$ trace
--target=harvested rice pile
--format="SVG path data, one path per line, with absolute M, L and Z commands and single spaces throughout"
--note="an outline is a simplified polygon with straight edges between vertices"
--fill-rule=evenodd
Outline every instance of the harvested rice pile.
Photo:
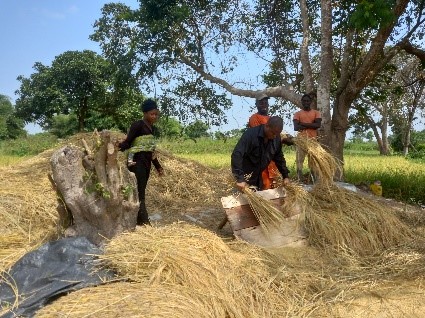
M 160 285 L 150 286 L 140 283 L 120 282 L 118 283 L 112 283 L 96 287 L 86 288 L 72 293 L 59 299 L 52 304 L 41 309 L 35 316 L 41 318 L 46 317 L 67 317 L 71 318 L 90 317 L 133 317 L 182 318 L 204 318 L 226 317 L 221 307 L 217 306 L 212 302 L 205 301 L 210 295 L 200 293 L 195 290 L 176 285 Z
M 333 182 L 334 174 L 342 168 L 337 160 L 329 153 L 314 139 L 302 137 L 296 137 L 295 144 L 307 153 L 310 168 L 317 177 L 317 181 L 311 192 L 302 201 L 306 214 L 305 224 L 308 231 L 310 243 L 323 249 L 330 248 L 336 250 L 348 251 L 358 255 L 369 255 L 378 254 L 389 248 L 411 242 L 415 236 L 412 230 L 399 219 L 395 211 L 385 206 L 380 205 L 371 199 L 351 191 L 340 188 Z
M 156 171 L 152 170 L 150 180 L 148 184 L 146 196 L 150 199 L 152 208 L 161 211 L 181 211 L 182 207 L 199 206 L 199 202 L 204 206 L 221 207 L 219 198 L 227 195 L 227 190 L 226 183 L 228 182 L 226 173 L 217 173 L 217 171 L 196 162 L 176 157 L 164 151 L 158 151 L 158 157 L 164 169 L 165 173 L 164 177 L 158 177 Z
M 205 295 L 209 295 L 205 302 L 211 302 L 233 317 L 247 317 L 250 312 L 253 317 L 270 317 L 277 313 L 270 301 L 277 301 L 273 285 L 268 274 L 266 266 L 257 257 L 249 257 L 251 253 L 243 254 L 233 252 L 218 236 L 211 232 L 185 223 L 176 223 L 159 228 L 149 227 L 138 228 L 135 232 L 121 235 L 113 240 L 106 246 L 105 255 L 100 256 L 123 277 L 139 282 L 149 281 L 150 284 L 162 284 L 184 286 Z
M 332 248 L 336 250 L 349 250 L 358 255 L 371 255 L 379 253 L 389 248 L 405 244 L 411 242 L 415 236 L 414 231 L 401 221 L 397 216 L 394 210 L 379 204 L 370 199 L 348 190 L 342 189 L 336 186 L 329 186 L 325 187 L 315 186 L 312 191 L 306 215 L 306 225 L 309 235 L 309 242 L 315 246 L 322 248 Z
M 289 288 L 285 281 L 278 281 L 269 273 L 270 269 L 261 257 L 261 250 L 243 243 L 234 242 L 229 246 L 213 233 L 203 229 L 183 223 L 176 223 L 159 228 L 153 227 L 138 228 L 135 232 L 122 234 L 109 242 L 106 247 L 105 254 L 100 256 L 108 265 L 116 270 L 120 277 L 135 282 L 135 284 L 125 283 L 114 284 L 92 288 L 87 292 L 82 291 L 70 294 L 40 311 L 40 317 L 51 315 L 65 315 L 69 317 L 79 317 L 92 315 L 100 317 L 113 317 L 120 316 L 122 307 L 132 308 L 122 310 L 131 316 L 156 317 L 223 317 L 259 317 L 304 316 L 314 311 L 317 306 L 314 302 L 315 297 L 306 294 L 301 302 L 299 289 Z M 279 273 L 286 277 L 290 274 L 281 268 Z
M 5 168 L 1 168 L 0 173 L 0 272 L 7 269 L 16 262 L 19 258 L 32 249 L 49 240 L 57 238 L 57 229 L 56 194 L 53 190 L 47 175 L 49 169 L 48 162 L 53 151 L 49 150 L 29 160 L 24 161 L 17 165 Z

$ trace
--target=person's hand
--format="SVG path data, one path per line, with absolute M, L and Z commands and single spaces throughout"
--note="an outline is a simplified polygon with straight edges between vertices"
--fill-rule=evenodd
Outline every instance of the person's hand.
M 245 182 L 237 182 L 236 184 L 236 188 L 237 187 L 239 191 L 243 192 L 244 188 L 245 188 L 249 185 Z
M 283 181 L 283 185 L 286 186 L 290 184 L 290 179 L 288 178 L 284 178 Z
M 162 177 L 164 175 L 164 171 L 163 168 L 161 168 L 157 170 L 159 176 Z
M 282 145 L 283 144 L 290 146 L 294 144 L 294 137 L 288 134 L 283 138 L 281 138 Z

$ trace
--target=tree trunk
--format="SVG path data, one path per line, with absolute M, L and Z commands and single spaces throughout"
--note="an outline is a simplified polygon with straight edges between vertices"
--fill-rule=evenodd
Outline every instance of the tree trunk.
M 408 155 L 409 151 L 410 140 L 411 130 L 410 131 L 411 124 L 407 126 L 408 128 L 404 134 L 403 133 L 403 138 L 402 142 L 403 146 L 403 155 L 406 156 Z
M 84 236 L 94 243 L 99 245 L 105 238 L 109 239 L 121 232 L 134 229 L 136 225 L 138 206 L 138 201 L 136 181 L 134 175 L 129 172 L 125 166 L 119 164 L 117 159 L 118 151 L 115 146 L 118 138 L 113 136 L 110 131 L 102 131 L 94 144 L 96 149 L 94 154 L 83 140 L 85 151 L 78 147 L 69 145 L 62 147 L 53 154 L 51 160 L 53 179 L 57 189 L 60 193 L 68 210 L 72 214 L 73 224 L 65 230 L 65 236 Z
M 79 132 L 83 132 L 85 127 L 85 120 L 87 115 L 88 105 L 88 97 L 86 96 L 82 97 L 79 102 L 78 117 L 78 122 Z
M 382 142 L 382 146 L 380 149 L 380 154 L 383 155 L 389 155 L 390 153 L 389 145 L 388 140 L 388 118 L 386 114 L 385 115 L 382 119 L 381 130 Z
M 351 104 L 355 97 L 355 93 L 351 90 L 346 89 L 343 93 L 336 98 L 334 104 L 331 124 L 330 131 L 330 135 L 327 141 L 330 150 L 334 156 L 340 163 L 342 168 L 340 171 L 336 171 L 335 179 L 341 181 L 343 180 L 343 164 L 344 166 L 343 154 L 345 137 L 349 126 L 348 121 L 348 114 Z
M 330 91 L 333 67 L 332 40 L 332 9 L 330 0 L 321 0 L 321 16 L 322 20 L 321 29 L 322 36 L 321 47 L 321 70 L 318 82 L 317 97 L 317 109 L 321 112 L 322 118 L 322 126 L 319 132 L 320 136 L 330 136 L 331 131 Z M 332 146 L 327 142 L 328 138 L 321 138 L 321 142 L 327 147 Z

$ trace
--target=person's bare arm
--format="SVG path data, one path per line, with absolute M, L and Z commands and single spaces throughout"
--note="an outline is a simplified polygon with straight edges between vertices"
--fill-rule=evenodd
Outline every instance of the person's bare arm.
M 294 122 L 294 130 L 298 131 L 309 128 L 310 129 L 317 129 L 321 127 L 321 124 L 322 118 L 316 118 L 314 122 L 312 123 L 301 123 L 298 121 L 297 125 L 298 127 L 295 126 L 295 119 Z M 296 129 L 297 128 L 299 129 Z
M 305 129 L 301 124 L 299 120 L 295 119 L 293 121 L 294 126 L 294 130 L 296 131 L 300 131 L 304 129 Z

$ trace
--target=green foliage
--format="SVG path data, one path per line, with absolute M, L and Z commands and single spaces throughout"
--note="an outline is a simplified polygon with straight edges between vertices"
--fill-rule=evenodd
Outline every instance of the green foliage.
M 195 139 L 203 137 L 208 137 L 209 135 L 208 131 L 209 127 L 208 125 L 203 122 L 199 120 L 198 120 L 194 122 L 185 127 L 184 132 L 184 134 L 188 137 L 192 139 Z
M 395 2 L 394 0 L 360 0 L 357 5 L 354 12 L 351 14 L 350 22 L 357 30 L 376 29 L 379 27 L 384 27 L 388 25 L 395 20 L 395 16 L 391 8 L 394 6 Z
M 97 193 L 97 194 L 106 199 L 110 199 L 111 195 L 109 191 L 104 187 L 102 183 L 98 182 L 96 174 L 93 172 L 87 172 L 87 170 L 83 176 L 84 186 L 84 192 L 87 194 Z
M 26 132 L 24 128 L 24 122 L 20 119 L 16 117 L 16 113 L 14 108 L 10 100 L 7 96 L 0 94 L 0 140 L 15 139 L 26 135 Z
M 213 125 L 225 122 L 224 110 L 228 109 L 232 103 L 226 95 L 218 91 L 217 87 L 201 79 L 193 68 L 208 72 L 210 68 L 218 69 L 223 74 L 232 70 L 235 63 L 233 58 L 217 63 L 213 63 L 205 58 L 207 51 L 217 55 L 230 48 L 236 33 L 235 28 L 229 29 L 225 27 L 240 21 L 234 13 L 239 12 L 244 6 L 236 0 L 190 1 L 148 0 L 139 2 L 139 8 L 133 10 L 128 6 L 118 3 L 106 4 L 102 10 L 102 17 L 95 22 L 95 33 L 91 37 L 93 41 L 98 41 L 105 55 L 111 62 L 126 66 L 129 73 L 136 73 L 142 84 L 152 88 L 159 84 L 162 88 L 162 96 L 157 96 L 161 103 L 161 110 L 165 117 L 175 117 L 184 122 L 189 122 L 199 118 L 206 119 Z
M 422 150 L 422 145 L 425 144 L 425 130 L 423 130 L 419 132 L 415 131 L 411 131 L 411 133 L 409 149 L 414 152 L 421 152 Z M 403 152 L 402 133 L 397 127 L 394 127 L 394 134 L 389 138 L 392 148 L 397 152 Z M 420 154 L 417 155 L 420 157 Z
M 64 138 L 72 135 L 78 132 L 78 120 L 76 114 L 63 115 L 65 114 L 59 114 L 50 119 L 46 127 L 46 130 L 59 138 Z
M 172 117 L 162 116 L 155 125 L 158 128 L 160 132 L 161 137 L 173 139 L 174 138 L 182 137 L 184 128 L 182 124 L 175 118 Z
M 48 149 L 52 148 L 56 145 L 58 140 L 57 137 L 49 133 L 38 133 L 40 134 L 30 135 L 12 140 L 8 140 L 0 141 L 0 155 L 15 156 L 19 156 L 19 157 L 36 155 Z
M 121 192 L 125 200 L 129 200 L 128 199 L 130 195 L 134 190 L 134 187 L 132 185 L 128 184 L 127 185 L 122 187 L 121 190 Z
M 208 137 L 203 138 L 199 138 L 196 143 L 192 140 L 183 138 L 175 140 L 176 139 L 169 139 L 165 138 L 160 140 L 162 141 L 158 144 L 159 149 L 163 149 L 176 154 L 202 154 L 208 157 L 208 154 L 212 154 L 229 155 L 233 150 L 239 138 L 229 138 L 227 142 L 223 143 L 222 141 L 214 140 Z
M 46 129 L 53 124 L 52 119 L 57 115 L 72 115 L 77 117 L 78 131 L 91 130 L 95 128 L 101 129 L 114 128 L 122 129 L 126 120 L 120 118 L 125 117 L 128 110 L 139 106 L 143 96 L 139 89 L 135 87 L 131 78 L 121 69 L 93 51 L 86 50 L 82 51 L 66 51 L 55 58 L 50 67 L 39 63 L 34 64 L 35 72 L 28 78 L 19 75 L 18 79 L 21 83 L 20 88 L 17 92 L 19 96 L 16 103 L 17 115 L 26 122 L 36 122 Z

